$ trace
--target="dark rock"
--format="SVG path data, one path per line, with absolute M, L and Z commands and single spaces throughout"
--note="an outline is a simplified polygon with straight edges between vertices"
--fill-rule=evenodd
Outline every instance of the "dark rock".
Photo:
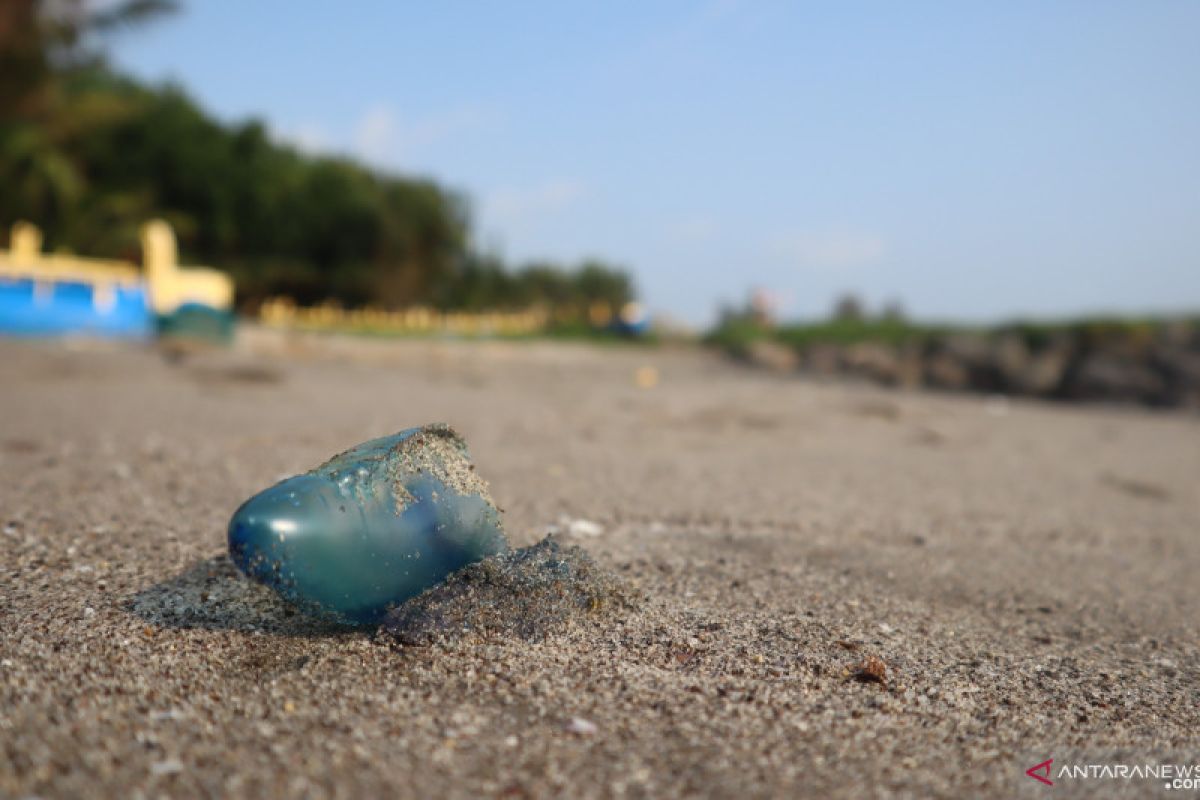
M 1170 347 L 1186 350 L 1200 351 L 1200 327 L 1187 320 L 1173 320 L 1163 325 L 1159 338 L 1162 343 Z
M 1011 393 L 1025 393 L 1022 384 L 1028 372 L 1031 360 L 1031 355 L 1027 346 L 1023 339 L 1013 334 L 1005 334 L 996 338 L 992 343 L 984 366 L 995 375 L 997 384 L 996 390 Z
M 1057 393 L 1070 360 L 1070 352 L 1055 349 L 1046 351 L 1030 358 L 1022 372 L 1013 378 L 1012 393 L 1042 397 L 1050 397 Z
M 953 391 L 962 391 L 970 388 L 970 374 L 966 366 L 951 354 L 943 352 L 935 352 L 926 357 L 923 372 L 924 383 L 930 387 Z
M 938 339 L 932 343 L 926 360 L 925 371 L 926 383 L 936 388 L 959 391 L 970 390 L 989 392 L 1003 391 L 1003 380 L 996 365 L 992 346 L 982 337 L 969 334 L 952 334 Z
M 1166 397 L 1166 381 L 1143 359 L 1115 352 L 1095 351 L 1084 356 L 1075 363 L 1065 377 L 1060 392 L 1065 399 L 1134 402 L 1153 404 L 1162 404 Z
M 802 361 L 803 368 L 807 371 L 820 375 L 834 375 L 842 370 L 842 357 L 841 348 L 834 344 L 818 343 L 809 346 L 805 349 Z
M 1156 348 L 1149 361 L 1165 382 L 1163 404 L 1175 406 L 1200 407 L 1200 352 L 1176 346 L 1167 346 Z
M 843 361 L 850 372 L 875 382 L 886 385 L 895 385 L 900 382 L 901 364 L 899 356 L 895 348 L 880 343 L 864 342 L 848 346 L 843 353 Z
M 959 362 L 967 366 L 972 366 L 987 363 L 991 357 L 991 347 L 984 337 L 972 334 L 963 333 L 959 334 L 948 334 L 938 339 L 935 345 L 937 351 L 949 355 Z
M 766 368 L 772 372 L 781 373 L 793 372 L 798 368 L 800 361 L 799 355 L 791 348 L 778 342 L 764 339 L 760 339 L 752 342 L 745 348 L 744 358 L 753 365 Z
M 379 631 L 407 646 L 427 646 L 439 640 L 453 640 L 471 636 L 537 641 L 573 623 L 599 618 L 608 612 L 632 607 L 636 597 L 621 581 L 596 565 L 581 547 L 561 545 L 550 536 L 535 545 L 491 557 L 463 568 L 439 584 L 388 612 Z
M 797 369 L 819 376 L 847 376 L 886 386 L 911 387 L 925 386 L 933 389 L 1081 401 L 1129 402 L 1155 406 L 1200 408 L 1200 325 L 1190 320 L 1174 320 L 1155 327 L 1117 324 L 1105 321 L 1047 329 L 1016 325 L 987 332 L 969 331 L 935 333 L 895 345 L 878 340 L 841 344 L 828 341 L 808 343 L 797 353 L 775 342 L 763 342 L 741 356 L 748 361 L 781 373 Z
M 897 385 L 906 388 L 916 388 L 922 384 L 924 367 L 923 356 L 923 348 L 921 344 L 916 342 L 910 342 L 901 346 L 898 351 L 898 366 Z
M 1056 337 L 1034 351 L 1022 340 L 1017 339 L 1024 353 L 1019 355 L 1012 345 L 1000 349 L 998 355 L 999 366 L 1005 382 L 1005 390 L 1010 394 L 1049 397 L 1057 395 L 1072 358 L 1073 343 L 1067 337 Z

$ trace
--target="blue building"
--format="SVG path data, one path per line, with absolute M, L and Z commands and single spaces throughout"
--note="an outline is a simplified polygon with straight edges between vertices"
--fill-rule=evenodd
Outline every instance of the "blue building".
M 20 222 L 13 226 L 10 250 L 0 250 L 0 334 L 20 336 L 87 335 L 146 339 L 160 331 L 203 330 L 208 338 L 227 335 L 232 327 L 233 286 L 227 275 L 205 268 L 180 269 L 177 265 L 174 236 L 167 224 L 156 220 L 143 228 L 144 272 L 132 263 L 41 253 L 41 233 L 31 224 Z

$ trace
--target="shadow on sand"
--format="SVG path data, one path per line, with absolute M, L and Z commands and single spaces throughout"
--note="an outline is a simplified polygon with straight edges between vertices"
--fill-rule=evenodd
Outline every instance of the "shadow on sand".
M 356 629 L 314 619 L 303 614 L 286 604 L 267 588 L 252 582 L 240 574 L 225 554 L 198 561 L 174 577 L 151 586 L 131 596 L 126 606 L 130 612 L 153 625 L 181 629 L 230 630 L 244 632 L 264 632 L 287 637 L 318 637 L 354 634 Z

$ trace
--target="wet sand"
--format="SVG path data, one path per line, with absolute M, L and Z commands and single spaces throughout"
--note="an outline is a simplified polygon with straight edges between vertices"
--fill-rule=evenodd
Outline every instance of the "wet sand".
M 1038 796 L 1049 790 L 1023 774 L 1042 760 L 1200 761 L 1200 671 L 1196 627 L 1200 570 L 1200 419 L 1193 415 L 909 393 L 773 378 L 695 351 L 551 344 L 394 342 L 281 337 L 250 330 L 235 352 L 194 354 L 174 363 L 148 347 L 0 341 L 0 796 L 478 797 L 607 796 Z M 569 627 L 540 642 L 471 638 L 416 648 L 307 621 L 240 578 L 222 557 L 227 517 L 251 493 L 369 438 L 431 421 L 447 421 L 465 436 L 517 545 L 531 545 L 553 525 L 641 595 L 638 608 Z M 1099 781 L 1054 786 L 1054 796 L 1142 796 L 1163 790 L 1161 782 Z M 638 369 L 657 369 L 657 386 L 639 386 Z

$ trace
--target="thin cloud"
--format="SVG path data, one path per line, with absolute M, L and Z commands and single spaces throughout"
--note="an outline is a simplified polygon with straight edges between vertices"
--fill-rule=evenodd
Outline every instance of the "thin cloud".
M 458 136 L 485 128 L 492 123 L 495 115 L 480 107 L 462 106 L 420 116 L 404 117 L 391 104 L 381 103 L 370 107 L 360 118 L 353 131 L 352 144 L 354 154 L 371 162 L 390 165 L 401 165 L 422 151 L 430 149 Z
M 673 243 L 684 245 L 706 244 L 714 240 L 719 234 L 719 225 L 713 218 L 706 216 L 697 216 L 680 219 L 666 225 L 666 233 L 669 240 Z
M 802 232 L 781 236 L 772 246 L 773 254 L 802 268 L 821 269 L 848 269 L 875 263 L 882 259 L 886 250 L 883 240 L 875 234 L 841 230 L 834 231 Z
M 671 67 L 675 68 L 707 59 L 707 49 L 712 43 L 721 41 L 727 37 L 731 27 L 757 26 L 758 9 L 744 0 L 709 0 L 677 20 L 673 25 L 650 35 L 627 50 L 618 53 L 614 59 L 604 66 L 615 74 L 628 76 L 649 68 L 659 72 Z
M 484 196 L 483 204 L 484 214 L 501 227 L 522 225 L 544 215 L 561 212 L 576 204 L 585 194 L 585 187 L 580 181 L 566 179 L 554 179 L 526 187 L 511 187 L 499 189 Z
M 370 161 L 382 161 L 395 152 L 400 133 L 396 113 L 388 106 L 377 106 L 368 110 L 359 121 L 355 129 L 353 143 L 355 153 L 361 157 Z
M 318 155 L 329 151 L 331 147 L 331 141 L 326 131 L 318 125 L 305 123 L 294 127 L 272 127 L 270 131 L 271 138 L 276 142 L 293 147 L 302 152 L 309 155 Z

